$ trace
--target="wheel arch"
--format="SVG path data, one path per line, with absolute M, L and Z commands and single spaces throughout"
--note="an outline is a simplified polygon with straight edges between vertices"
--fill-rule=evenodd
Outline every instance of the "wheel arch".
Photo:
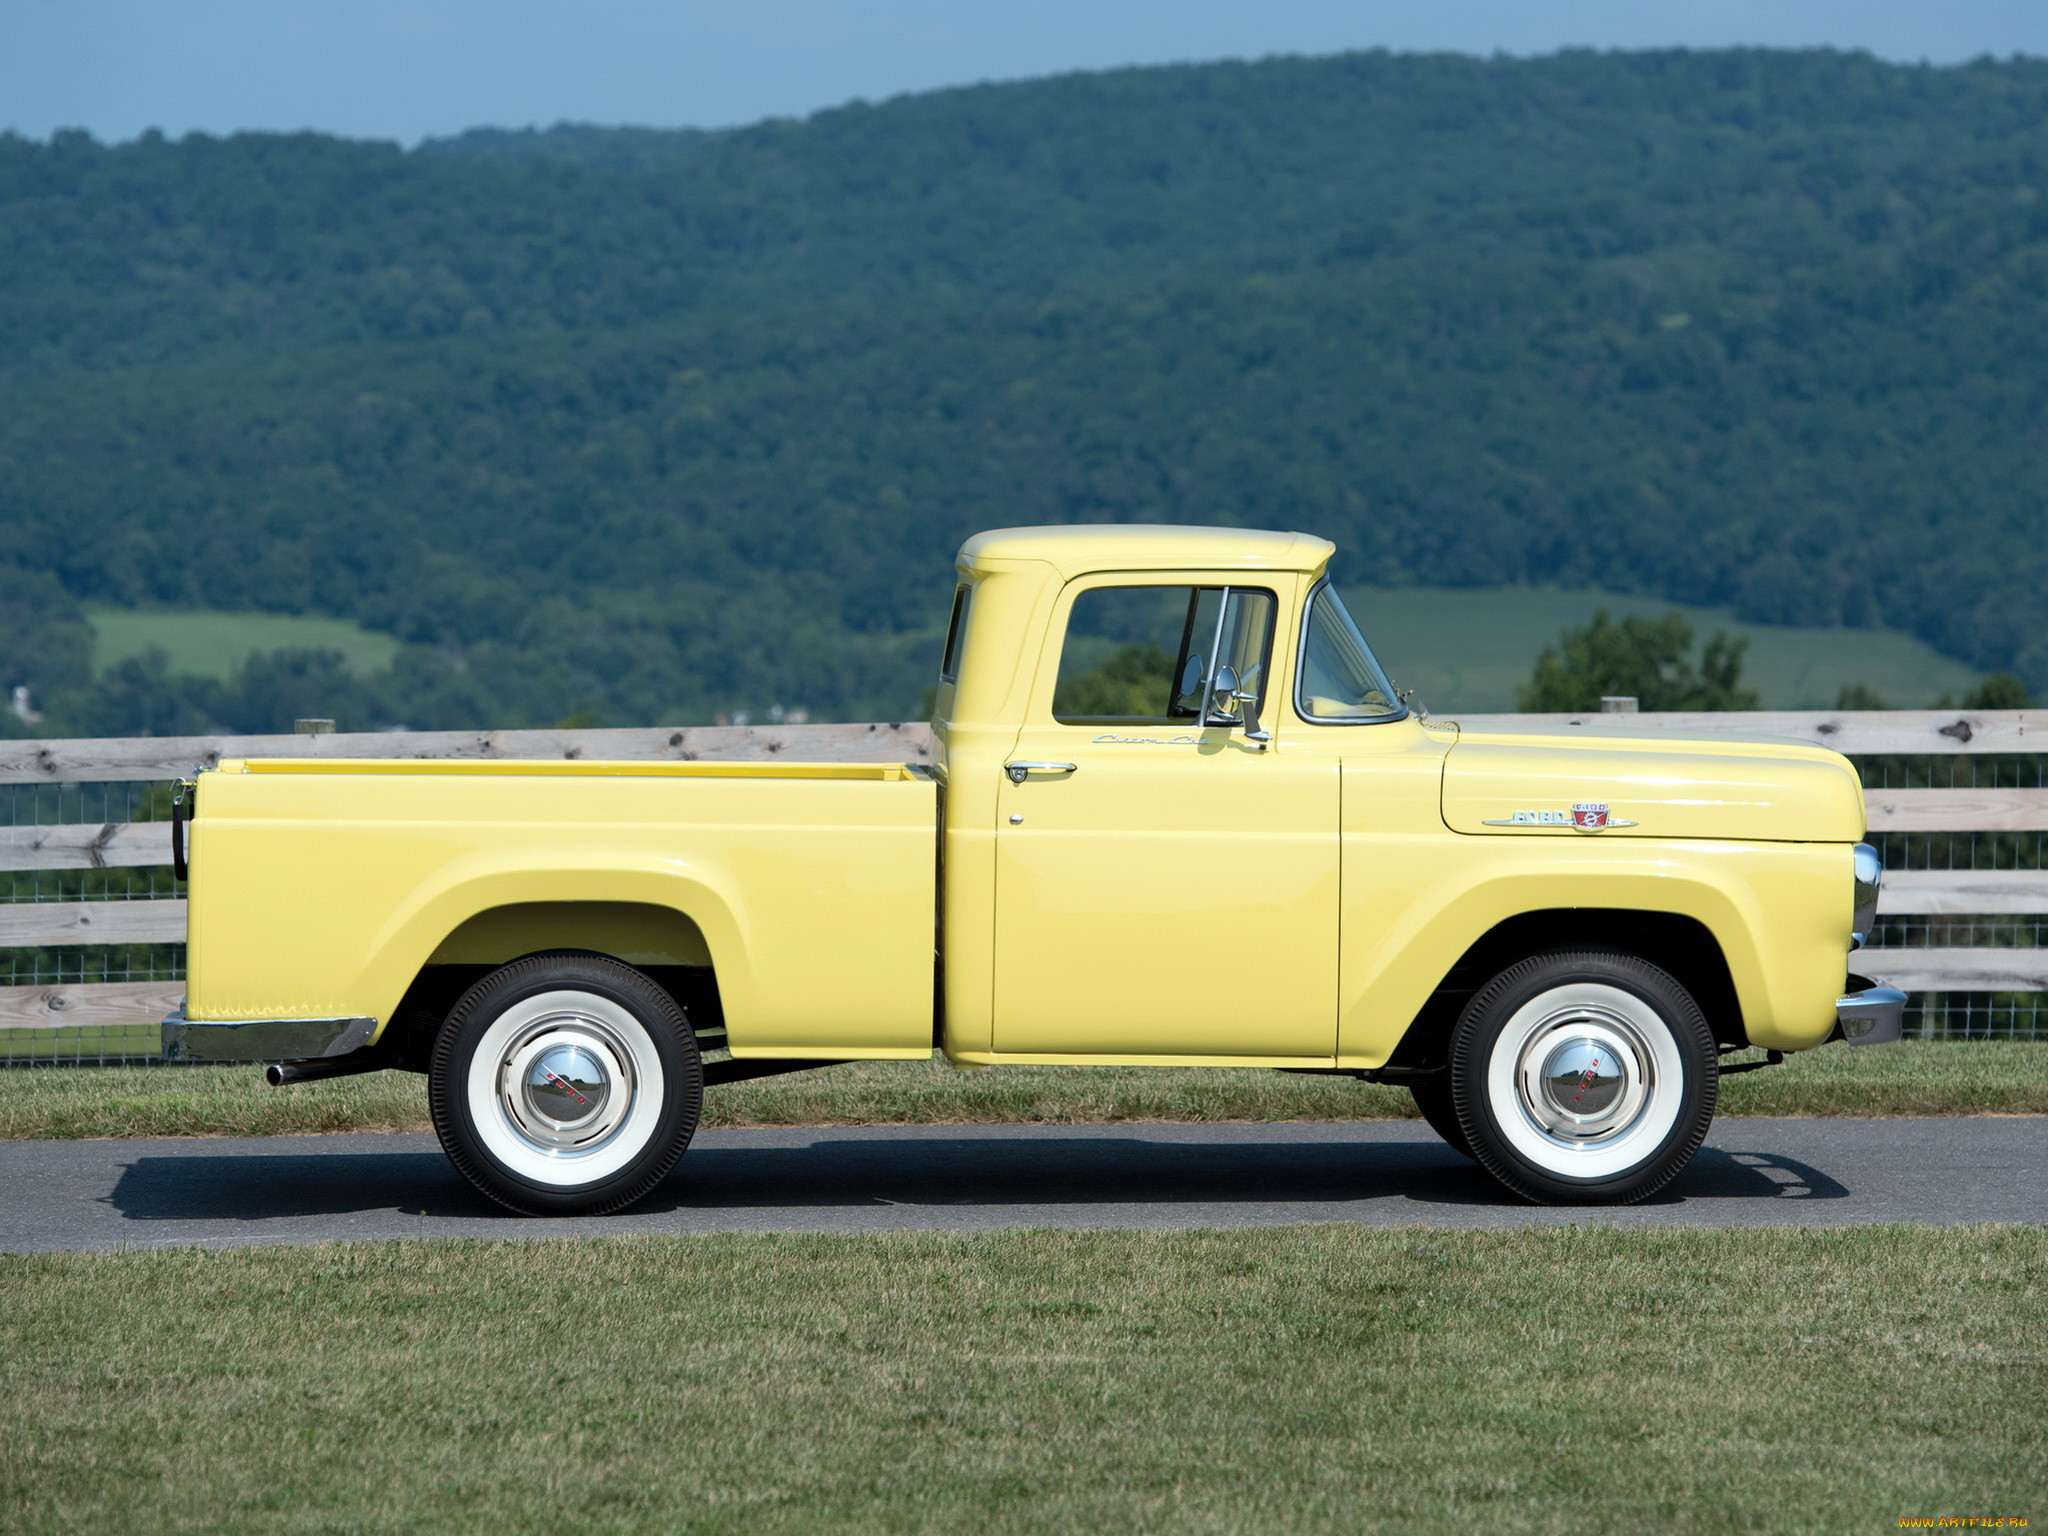
M 637 967 L 660 965 L 715 968 L 708 941 L 694 917 L 679 908 L 647 901 L 538 900 L 508 902 L 484 909 L 462 921 L 442 939 L 423 964 L 503 964 L 543 950 L 573 950 L 605 955 Z
M 1632 954 L 1669 972 L 1697 1000 L 1719 1044 L 1728 1049 L 1749 1043 L 1744 1014 L 1728 960 L 1713 930 L 1698 918 L 1669 911 L 1591 907 L 1547 909 L 1521 913 L 1501 921 L 1472 943 L 1442 978 L 1409 1025 L 1386 1063 L 1394 1074 L 1431 1072 L 1443 1066 L 1449 1035 L 1471 996 L 1502 970 L 1532 955 L 1563 949 L 1587 949 Z
M 674 995 L 696 1022 L 708 1014 L 723 1027 L 720 988 L 746 984 L 733 965 L 744 971 L 743 925 L 732 907 L 713 886 L 661 872 L 615 869 L 599 871 L 552 871 L 540 881 L 519 870 L 452 882 L 394 919 L 362 977 L 379 996 L 380 1044 L 393 1033 L 416 1040 L 430 1023 L 432 1030 L 473 982 L 506 963 L 545 952 L 580 952 L 613 959 L 645 972 Z M 391 1042 L 409 1057 L 404 1037 Z

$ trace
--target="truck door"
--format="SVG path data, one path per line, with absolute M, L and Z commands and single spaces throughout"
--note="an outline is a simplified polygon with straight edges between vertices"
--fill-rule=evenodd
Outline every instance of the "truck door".
M 1047 654 L 998 795 L 994 1042 L 997 1053 L 1330 1059 L 1336 1040 L 1339 819 L 1337 758 L 1252 739 L 1285 693 L 1272 679 L 1280 591 L 1255 579 L 1240 587 L 1207 575 L 1092 577 L 1068 586 L 1053 617 L 1059 650 Z

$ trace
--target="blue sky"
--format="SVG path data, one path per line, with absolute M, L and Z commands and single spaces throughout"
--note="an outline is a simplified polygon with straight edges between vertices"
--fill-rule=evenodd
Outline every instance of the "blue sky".
M 1758 45 L 1863 47 L 1887 58 L 1947 62 L 1983 54 L 2048 53 L 2048 2 L 2036 0 L 1572 0 L 1403 0 L 1403 4 L 1328 0 L 1035 0 L 1032 4 L 916 0 L 251 0 L 0 0 L 0 127 L 42 138 L 58 127 L 84 127 L 103 139 L 127 139 L 152 126 L 169 132 L 307 128 L 408 142 L 473 126 L 583 122 L 719 126 L 947 85 L 1121 65 L 1369 48 L 1529 54 L 1569 46 L 1617 47 Z

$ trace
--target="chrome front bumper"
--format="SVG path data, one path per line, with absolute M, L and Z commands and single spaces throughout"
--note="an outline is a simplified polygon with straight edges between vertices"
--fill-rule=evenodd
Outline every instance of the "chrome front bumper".
M 367 1046 L 378 1022 L 368 1017 L 226 1021 L 195 1021 L 187 1019 L 182 1005 L 162 1021 L 162 1049 L 165 1059 L 176 1061 L 294 1062 L 343 1056 Z
M 1852 1045 L 1871 1045 L 1897 1043 L 1902 1036 L 1902 1017 L 1908 995 L 1890 986 L 1874 985 L 1838 998 L 1837 1007 L 1837 1037 Z

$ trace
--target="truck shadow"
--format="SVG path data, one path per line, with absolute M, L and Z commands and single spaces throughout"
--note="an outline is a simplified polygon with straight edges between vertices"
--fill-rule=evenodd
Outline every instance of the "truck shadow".
M 1208 1144 L 1075 1135 L 1054 1141 L 935 1139 L 891 1143 L 825 1139 L 781 1152 L 717 1149 L 692 1152 L 666 1186 L 638 1205 L 637 1210 L 768 1208 L 861 1204 L 974 1207 L 1108 1205 L 1329 1205 L 1409 1201 L 1433 1204 L 1527 1209 L 1475 1164 L 1436 1141 L 1357 1141 Z M 1774 1153 L 1734 1153 L 1706 1147 L 1680 1177 L 1647 1205 L 1672 1205 L 1704 1200 L 1846 1199 L 1850 1191 L 1819 1170 Z
M 1124 1205 L 1159 1216 L 1169 1206 L 1196 1221 L 1203 1206 L 1229 1221 L 1268 1206 L 1279 1219 L 1389 1219 L 1401 1203 L 1528 1210 L 1470 1162 L 1433 1140 L 1294 1140 L 1258 1143 L 1192 1142 L 1103 1135 L 860 1138 L 823 1132 L 798 1145 L 699 1146 L 631 1215 L 714 1213 L 904 1207 L 1051 1209 Z M 245 1222 L 377 1215 L 447 1219 L 504 1218 L 507 1214 L 469 1189 L 437 1151 L 321 1151 L 139 1157 L 127 1166 L 104 1201 L 128 1220 Z M 1775 1153 L 1705 1149 L 1653 1206 L 1736 1201 L 1749 1208 L 1794 1199 L 1841 1200 L 1850 1191 L 1818 1170 Z
M 272 1153 L 219 1156 L 144 1156 L 128 1164 L 104 1201 L 124 1218 L 139 1221 L 251 1221 L 398 1212 L 410 1217 L 487 1217 L 507 1214 L 467 1186 L 439 1152 L 322 1154 Z

